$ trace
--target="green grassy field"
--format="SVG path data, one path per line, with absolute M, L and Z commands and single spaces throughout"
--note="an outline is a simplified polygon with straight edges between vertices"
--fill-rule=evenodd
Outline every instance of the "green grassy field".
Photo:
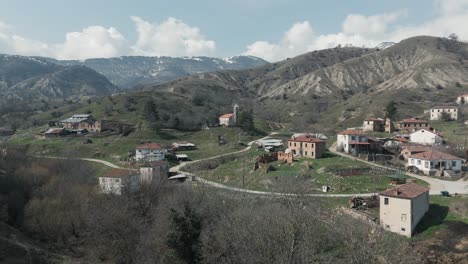
M 431 121 L 431 126 L 442 133 L 445 139 L 452 143 L 465 145 L 465 141 L 468 137 L 468 126 L 462 123 L 457 122 L 453 121 L 449 122 L 437 121 Z
M 44 127 L 20 131 L 11 139 L 9 143 L 28 147 L 29 154 L 55 156 L 99 158 L 104 160 L 115 161 L 127 157 L 135 152 L 135 146 L 145 142 L 154 142 L 166 145 L 170 145 L 176 141 L 190 141 L 197 145 L 198 149 L 191 151 L 180 152 L 188 154 L 191 159 L 195 160 L 214 156 L 244 149 L 247 143 L 259 137 L 250 135 L 237 128 L 228 128 L 220 127 L 207 130 L 192 132 L 184 132 L 173 130 L 163 130 L 158 133 L 146 130 L 142 131 L 138 130 L 126 137 L 116 135 L 99 138 L 89 138 L 94 142 L 91 144 L 82 144 L 87 137 L 39 138 L 40 132 L 46 130 L 45 125 Z M 224 135 L 227 144 L 220 146 L 218 144 L 218 135 Z
M 439 195 L 431 195 L 430 198 L 430 206 L 429 210 L 419 224 L 416 230 L 422 238 L 427 237 L 433 235 L 437 231 L 446 228 L 450 222 L 460 222 L 468 224 L 468 195 L 462 195 L 455 197 L 443 197 Z
M 344 177 L 325 172 L 324 168 L 359 168 L 370 167 L 367 164 L 357 161 L 327 153 L 325 158 L 313 160 L 311 159 L 300 159 L 291 165 L 278 162 L 263 164 L 261 168 L 255 171 L 253 170 L 255 158 L 264 152 L 253 149 L 245 153 L 243 157 L 235 159 L 219 166 L 215 169 L 195 172 L 200 176 L 209 180 L 225 184 L 230 186 L 241 187 L 254 190 L 307 193 L 316 193 L 321 192 L 322 185 L 329 185 L 331 188 L 331 193 L 369 193 L 382 191 L 388 188 L 392 187 L 388 178 L 383 175 L 361 175 Z M 266 173 L 265 167 L 272 166 L 277 170 Z

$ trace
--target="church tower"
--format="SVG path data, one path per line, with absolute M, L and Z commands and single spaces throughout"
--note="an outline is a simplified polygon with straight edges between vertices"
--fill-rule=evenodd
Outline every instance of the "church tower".
M 239 111 L 239 107 L 238 104 L 235 104 L 233 108 L 233 121 L 236 126 L 237 124 L 237 119 Z

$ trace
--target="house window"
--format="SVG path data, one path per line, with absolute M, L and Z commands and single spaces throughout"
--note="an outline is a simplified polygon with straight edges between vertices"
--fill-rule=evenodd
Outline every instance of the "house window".
M 294 143 L 294 147 L 296 147 L 296 143 Z
M 401 217 L 401 221 L 406 221 L 407 219 L 407 215 L 406 214 L 402 214 Z
M 353 142 L 355 140 L 355 136 L 352 136 L 351 139 Z
M 421 160 L 417 160 L 417 165 L 421 165 Z
M 406 228 L 401 228 L 401 231 L 404 232 L 406 231 Z
M 305 150 L 305 156 L 309 155 L 308 154 L 307 150 L 306 152 Z
M 387 205 L 389 204 L 389 198 L 384 198 L 384 204 Z
M 452 167 L 455 167 L 457 164 L 457 162 L 455 161 L 450 162 L 452 163 Z
M 305 143 L 305 147 L 307 147 L 307 143 Z
M 429 168 L 429 162 L 427 160 L 425 163 L 425 168 Z

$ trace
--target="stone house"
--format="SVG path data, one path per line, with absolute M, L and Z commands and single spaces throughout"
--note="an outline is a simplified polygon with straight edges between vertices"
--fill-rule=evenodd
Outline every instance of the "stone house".
M 143 144 L 136 147 L 136 156 L 135 154 L 136 161 L 153 161 L 164 160 L 165 158 L 166 150 L 160 145 L 156 143 L 145 143 L 147 144 Z
M 411 155 L 408 159 L 407 167 L 411 167 L 413 166 L 422 171 L 426 175 L 432 176 L 437 174 L 443 175 L 444 171 L 448 171 L 459 172 L 462 170 L 463 159 L 450 154 L 449 154 L 434 150 L 423 152 Z
M 430 120 L 442 120 L 444 112 L 451 120 L 458 120 L 458 108 L 455 106 L 437 106 L 430 109 Z
M 168 178 L 169 176 L 169 163 L 165 161 L 152 161 L 150 162 L 146 162 L 144 165 L 140 166 L 140 184 L 155 185 L 157 185 Z
M 289 151 L 288 150 L 284 152 L 281 151 L 277 152 L 278 156 L 278 161 L 287 162 L 285 163 L 292 164 L 294 160 L 293 154 Z
M 139 175 L 138 171 L 133 170 L 119 169 L 114 169 L 99 177 L 99 185 L 101 193 L 110 194 L 120 195 L 125 192 L 133 192 L 137 191 L 140 187 L 139 181 Z
M 401 121 L 398 123 L 398 127 L 400 131 L 411 132 L 418 131 L 416 130 L 423 129 L 430 129 L 430 125 L 429 121 L 412 118 L 413 119 L 405 119 Z
M 407 237 L 411 237 L 416 227 L 425 214 L 429 209 L 429 188 L 413 183 L 408 183 L 393 188 L 380 193 L 380 222 L 383 228 L 389 231 L 403 235 Z
M 438 133 L 424 129 L 422 129 L 417 131 L 410 134 L 410 141 L 413 143 L 424 145 L 435 145 L 442 144 L 444 141 L 442 136 Z
M 380 118 L 370 117 L 372 118 L 367 118 L 367 119 L 363 121 L 363 131 L 367 131 L 382 132 L 385 130 L 385 120 Z
M 305 157 L 314 159 L 321 158 L 324 156 L 326 149 L 326 141 L 322 140 L 309 135 L 302 135 L 304 136 L 294 137 L 288 140 L 288 148 L 293 156 Z

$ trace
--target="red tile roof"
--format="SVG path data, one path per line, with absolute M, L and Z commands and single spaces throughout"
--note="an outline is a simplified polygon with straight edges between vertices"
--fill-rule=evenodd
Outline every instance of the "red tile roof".
M 345 130 L 338 133 L 340 135 L 366 135 L 363 131 L 357 130 Z
M 295 142 L 299 142 L 316 143 L 325 143 L 325 141 L 317 138 L 310 135 L 303 135 L 295 138 L 289 139 L 288 140 L 288 141 Z
M 440 106 L 435 106 L 430 109 L 454 109 L 458 108 L 457 106 L 447 105 L 438 105 Z
M 145 143 L 147 144 L 143 144 L 136 147 L 136 149 L 140 149 L 138 150 L 145 149 L 162 149 L 162 146 L 156 143 Z
M 463 160 L 463 159 L 450 154 L 445 153 L 434 150 L 429 150 L 431 151 L 427 151 L 409 156 L 412 158 L 424 160 L 431 160 L 429 161 L 438 160 Z
M 225 114 L 220 116 L 219 118 L 230 118 L 234 116 L 234 114 L 232 113 L 228 113 L 230 114 Z
M 394 137 L 393 140 L 398 141 L 404 143 L 408 142 L 409 140 L 405 138 L 401 137 Z
M 106 173 L 102 176 L 100 177 L 113 178 L 121 178 L 126 177 L 133 176 L 138 174 L 138 172 L 133 170 L 119 169 L 114 169 Z
M 425 146 L 418 146 L 414 145 L 416 146 L 408 146 L 402 147 L 402 151 L 405 150 L 407 150 L 413 153 L 414 152 L 423 152 L 430 151 L 431 149 L 431 147 Z
M 387 190 L 379 194 L 382 196 L 388 196 L 392 197 L 408 199 L 412 199 L 417 197 L 429 191 L 429 188 L 415 183 L 407 183 Z

